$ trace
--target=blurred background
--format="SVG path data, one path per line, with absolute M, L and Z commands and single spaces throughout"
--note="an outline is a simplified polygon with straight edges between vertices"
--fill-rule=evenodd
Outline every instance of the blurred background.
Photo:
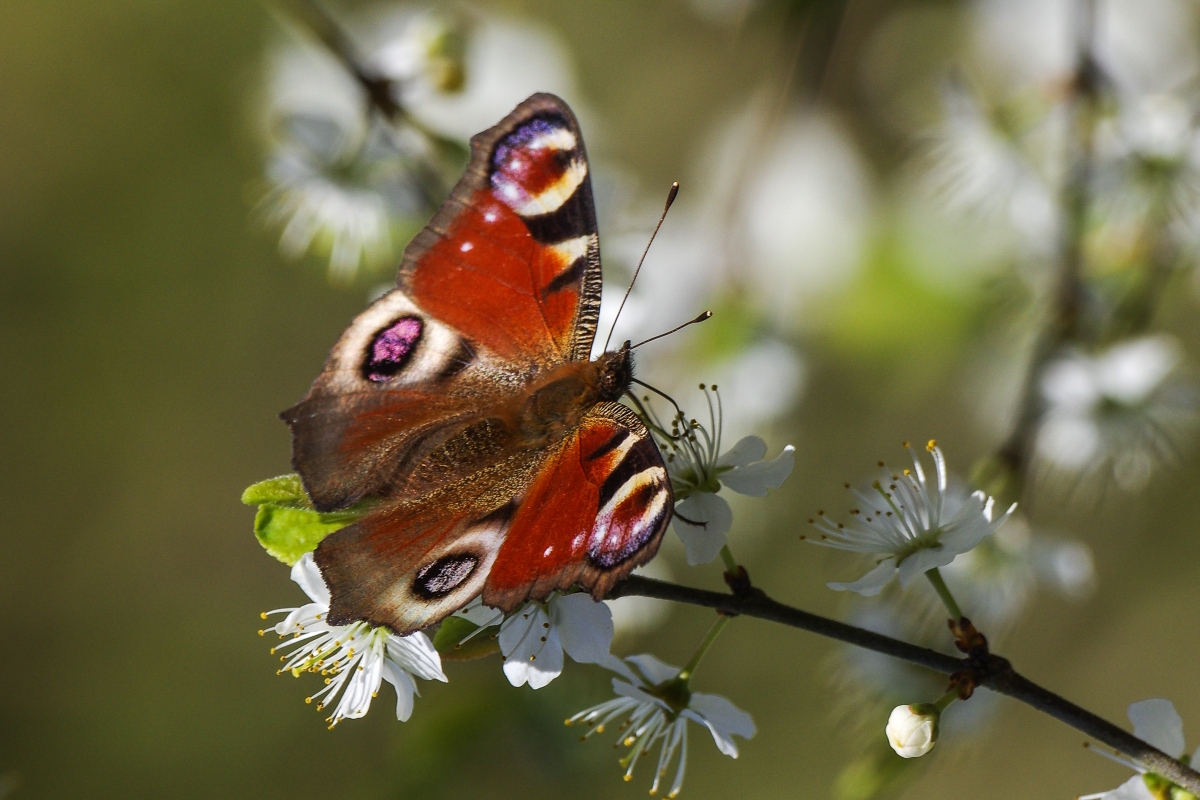
M 1128 703 L 1156 695 L 1174 700 L 1192 737 L 1200 735 L 1195 577 L 1200 560 L 1200 473 L 1191 446 L 1198 404 L 1193 367 L 1200 343 L 1194 254 L 1200 217 L 1198 6 L 1184 0 L 659 0 L 533 0 L 436 6 L 330 1 L 364 62 L 389 81 L 408 118 L 386 125 L 349 74 L 288 7 L 252 2 L 48 1 L 7 5 L 0 46 L 0 357 L 8 367 L 2 398 L 0 633 L 14 647 L 1 703 L 0 797 L 635 797 L 647 790 L 649 765 L 626 786 L 605 736 L 581 744 L 562 719 L 610 695 L 604 671 L 573 664 L 547 689 L 510 688 L 494 659 L 448 664 L 449 685 L 423 683 L 412 720 L 398 724 L 385 698 L 373 714 L 330 730 L 303 699 L 317 679 L 278 677 L 258 612 L 302 601 L 285 568 L 261 551 L 238 495 L 251 482 L 289 471 L 289 434 L 276 415 L 303 395 L 339 333 L 393 274 L 400 253 L 462 169 L 465 141 L 536 89 L 561 93 L 579 113 L 593 166 L 610 316 L 674 179 L 683 185 L 617 330 L 617 340 L 660 332 L 710 307 L 715 319 L 648 348 L 638 373 L 700 410 L 699 380 L 722 385 L 728 442 L 748 431 L 798 448 L 794 475 L 766 500 L 736 504 L 731 546 L 759 584 L 783 601 L 945 648 L 950 644 L 923 589 L 866 600 L 829 592 L 824 583 L 858 577 L 861 561 L 798 541 L 815 509 L 845 510 L 841 483 L 866 478 L 879 458 L 902 464 L 901 440 L 938 438 L 958 482 L 1022 500 L 1022 514 L 946 573 L 964 608 L 1026 675 L 1123 725 Z M 942 682 L 797 631 L 746 619 L 730 625 L 696 676 L 695 689 L 723 694 L 753 714 L 760 732 L 731 762 L 694 728 L 684 797 L 1068 797 L 1115 787 L 1128 773 L 1080 749 L 1080 733 L 986 691 L 950 709 L 937 751 L 911 763 L 887 749 L 882 730 L 892 704 L 935 699 Z M 683 662 L 711 620 L 702 610 L 621 602 L 615 650 Z M 680 542 L 670 533 L 653 570 L 690 585 L 721 587 L 719 566 L 687 568 Z

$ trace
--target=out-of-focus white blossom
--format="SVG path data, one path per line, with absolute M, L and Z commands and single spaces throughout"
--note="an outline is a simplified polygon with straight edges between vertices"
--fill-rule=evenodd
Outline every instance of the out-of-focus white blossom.
M 707 728 L 721 753 L 737 759 L 738 749 L 733 737 L 752 738 L 757 732 L 752 718 L 724 697 L 690 691 L 686 680 L 678 680 L 679 668 L 663 663 L 652 655 L 644 654 L 623 659 L 611 658 L 605 665 L 622 677 L 612 681 L 615 698 L 580 712 L 567 720 L 567 725 L 584 724 L 589 728 L 583 739 L 605 731 L 609 724 L 618 722 L 619 743 L 629 748 L 629 753 L 621 760 L 626 780 L 631 780 L 635 768 L 642 756 L 660 747 L 651 794 L 656 794 L 676 756 L 678 760 L 668 797 L 675 797 L 681 789 L 687 763 L 688 747 L 687 721 L 690 720 Z
M 286 608 L 264 613 L 263 617 L 279 613 L 286 614 L 285 620 L 268 629 L 283 637 L 291 637 L 279 648 L 292 648 L 281 657 L 285 663 L 280 671 L 298 676 L 303 672 L 314 672 L 326 677 L 325 687 L 305 701 L 318 700 L 318 710 L 337 701 L 329 720 L 331 728 L 343 719 L 365 716 L 384 679 L 392 684 L 397 694 L 397 718 L 403 722 L 410 717 L 417 688 L 413 677 L 446 682 L 438 652 L 424 633 L 416 632 L 402 637 L 363 622 L 332 626 L 326 622 L 330 599 L 329 592 L 311 554 L 305 554 L 292 568 L 291 577 L 313 601 L 299 608 Z
M 745 144 L 753 154 L 740 202 L 736 205 L 748 260 L 740 269 L 749 273 L 749 290 L 756 306 L 764 310 L 781 330 L 795 330 L 803 316 L 797 312 L 804 306 L 848 287 L 857 274 L 865 252 L 871 188 L 869 178 L 849 135 L 832 118 L 817 116 L 790 117 Z
M 579 113 L 572 63 L 567 49 L 555 32 L 534 22 L 474 11 L 466 19 L 450 21 L 435 12 L 416 13 L 403 9 L 383 18 L 377 23 L 381 32 L 373 37 L 378 43 L 371 61 L 383 75 L 396 79 L 400 102 L 422 124 L 444 136 L 464 141 L 499 121 L 520 102 L 535 92 L 550 92 L 564 97 Z M 446 67 L 437 62 L 430 69 L 430 57 L 442 58 L 437 42 L 456 36 L 459 40 L 454 46 L 462 60 L 460 79 L 448 83 L 444 78 Z
M 904 758 L 914 758 L 922 756 L 931 751 L 936 743 L 939 731 L 940 711 L 934 704 L 897 705 L 891 712 L 885 731 L 889 744 L 897 754 Z
M 1195 387 L 1177 373 L 1183 355 L 1177 342 L 1168 335 L 1157 335 L 1121 342 L 1095 355 L 1073 352 L 1046 367 L 1039 386 L 1047 407 L 1037 435 L 1036 453 L 1058 468 L 1086 474 L 1109 469 L 1119 486 L 1130 491 L 1142 488 L 1159 465 L 1173 461 L 1178 448 L 1196 426 L 1197 400 Z
M 998 517 L 993 511 L 994 499 L 978 490 L 952 514 L 946 501 L 947 475 L 944 457 L 934 441 L 930 441 L 926 449 L 932 455 L 936 472 L 936 487 L 928 486 L 924 470 L 916 453 L 909 447 L 914 469 L 893 473 L 881 462 L 881 476 L 866 491 L 848 486 L 862 507 L 851 510 L 851 521 L 847 524 L 831 522 L 821 511 L 811 522 L 821 533 L 820 538 L 807 538 L 815 544 L 872 555 L 879 559 L 877 565 L 859 580 L 851 583 L 829 583 L 831 589 L 853 591 L 866 596 L 874 595 L 898 576 L 902 587 L 929 570 L 950 564 L 957 556 L 970 550 L 1000 526 L 1015 510 L 1015 504 Z
M 964 608 L 969 608 L 972 620 L 991 633 L 1013 621 L 1024 611 L 1039 588 L 1046 589 L 1071 599 L 1082 599 L 1095 589 L 1095 572 L 1091 549 L 1085 543 L 1075 540 L 1054 538 L 1035 534 L 1020 516 L 1016 516 L 991 536 L 944 568 L 944 577 L 954 590 L 956 598 Z
M 928 132 L 922 180 L 927 191 L 953 211 L 979 214 L 986 220 L 1004 219 L 1021 239 L 1023 250 L 1039 253 L 1051 248 L 1058 221 L 1053 182 L 1056 176 L 1052 161 L 1047 164 L 1046 151 L 1057 151 L 1056 138 L 1043 120 L 1024 118 L 1036 114 L 1015 100 L 988 108 L 960 82 L 950 82 L 943 91 L 944 115 L 940 125 Z
M 780 488 L 794 467 L 794 447 L 788 444 L 775 459 L 765 460 L 767 444 L 757 436 L 745 436 L 726 452 L 721 452 L 723 417 L 720 395 L 715 385 L 710 389 L 702 384 L 709 411 L 709 425 L 683 418 L 681 411 L 673 418 L 669 429 L 650 411 L 652 424 L 666 458 L 675 499 L 675 510 L 671 525 L 684 543 L 689 565 L 708 563 L 716 559 L 727 540 L 726 536 L 732 525 L 733 515 L 728 503 L 718 493 L 724 488 L 752 497 L 765 497 L 770 489 Z
M 1134 727 L 1134 735 L 1170 756 L 1194 765 L 1200 762 L 1200 748 L 1187 761 L 1182 721 L 1170 700 L 1156 698 L 1133 703 L 1129 706 L 1128 716 Z M 1164 798 L 1187 798 L 1193 796 L 1159 775 L 1148 772 L 1140 766 L 1124 758 L 1096 748 L 1090 748 L 1095 752 L 1127 767 L 1138 773 L 1114 790 L 1082 796 L 1077 800 L 1160 800 Z

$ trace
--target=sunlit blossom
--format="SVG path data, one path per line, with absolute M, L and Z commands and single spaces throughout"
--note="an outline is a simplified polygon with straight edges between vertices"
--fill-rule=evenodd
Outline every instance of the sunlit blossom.
M 707 426 L 677 411 L 668 429 L 649 406 L 645 408 L 665 455 L 676 503 L 672 526 L 685 545 L 689 565 L 708 563 L 715 559 L 727 542 L 726 535 L 732 526 L 733 516 L 730 506 L 718 493 L 724 488 L 752 497 L 765 497 L 770 489 L 779 488 L 793 469 L 795 448 L 788 444 L 775 459 L 765 460 L 768 445 L 758 436 L 746 436 L 722 453 L 723 413 L 720 395 L 716 386 L 710 388 L 702 384 L 709 411 Z
M 295 677 L 306 671 L 325 676 L 325 686 L 305 701 L 317 701 L 318 710 L 334 704 L 333 713 L 327 718 L 331 728 L 343 719 L 359 718 L 365 715 L 384 680 L 393 685 L 397 696 L 396 717 L 403 722 L 410 717 L 417 689 L 414 678 L 446 681 L 439 655 L 425 633 L 417 632 L 402 637 L 363 622 L 356 622 L 345 625 L 331 625 L 326 622 L 331 596 L 310 554 L 306 554 L 294 565 L 291 576 L 313 601 L 300 607 L 279 609 L 262 615 L 286 614 L 285 620 L 267 629 L 289 639 L 271 651 L 283 649 L 281 673 L 290 671 Z
M 629 752 L 621 761 L 627 781 L 632 779 L 634 769 L 641 758 L 656 747 L 660 748 L 651 794 L 658 793 L 672 764 L 678 756 L 673 779 L 666 796 L 674 797 L 679 793 L 687 766 L 688 746 L 687 720 L 707 727 L 721 753 L 737 759 L 738 749 L 733 737 L 752 738 L 757 732 L 752 718 L 724 697 L 690 691 L 686 681 L 678 680 L 680 669 L 664 663 L 651 655 L 643 654 L 624 659 L 610 658 L 605 665 L 622 677 L 612 681 L 615 698 L 580 712 L 567 720 L 567 725 L 582 724 L 590 728 L 581 738 L 586 739 L 605 730 L 608 725 L 617 723 L 618 743 L 629 747 Z
M 898 576 L 902 587 L 931 569 L 951 564 L 957 556 L 970 550 L 1000 526 L 1015 510 L 1015 504 L 1000 516 L 993 513 L 994 499 L 979 491 L 974 492 L 952 516 L 946 500 L 947 474 L 944 457 L 934 441 L 930 441 L 926 449 L 932 455 L 936 472 L 936 485 L 930 488 L 918 455 L 909 447 L 914 467 L 895 474 L 880 461 L 881 475 L 867 491 L 847 486 L 861 505 L 852 511 L 850 523 L 834 523 L 821 512 L 811 522 L 821 533 L 820 538 L 804 537 L 816 544 L 880 557 L 877 566 L 856 582 L 827 584 L 833 589 L 854 591 L 867 596 L 876 594 Z

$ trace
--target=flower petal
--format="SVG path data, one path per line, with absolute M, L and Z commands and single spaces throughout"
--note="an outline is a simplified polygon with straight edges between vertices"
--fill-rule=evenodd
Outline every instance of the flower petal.
M 1116 789 L 1103 794 L 1103 800 L 1158 800 L 1148 788 L 1142 775 L 1136 774 Z
M 626 661 L 633 663 L 645 678 L 647 684 L 653 686 L 675 677 L 679 673 L 680 668 L 667 664 L 650 654 L 640 654 L 627 657 Z
M 683 500 L 676 508 L 677 514 L 673 515 L 672 526 L 685 546 L 688 564 L 693 566 L 713 562 L 727 541 L 726 534 L 732 526 L 733 515 L 728 503 L 717 495 L 706 492 L 698 492 Z M 698 525 L 685 521 L 683 517 L 703 525 Z
M 1171 702 L 1160 698 L 1155 698 L 1133 703 L 1129 706 L 1128 716 L 1134 727 L 1134 735 L 1174 758 L 1183 755 L 1185 748 L 1182 720 Z
M 563 665 L 562 646 L 557 632 L 550 624 L 549 618 L 539 603 L 529 603 L 505 621 L 499 633 L 499 644 L 504 658 L 503 671 L 513 687 L 528 684 L 535 689 L 545 686 L 561 673 Z
M 767 446 L 764 440 L 757 436 L 748 436 L 741 439 L 717 459 L 716 463 L 717 467 L 744 467 L 754 462 L 760 461 L 766 456 Z
M 291 578 L 314 602 L 322 604 L 328 609 L 330 601 L 330 593 L 316 564 L 311 553 L 305 553 L 293 566 L 291 572 Z
M 564 651 L 574 660 L 581 663 L 600 663 L 609 655 L 614 629 L 611 611 L 605 603 L 593 600 L 586 592 L 554 597 L 548 604 L 551 624 L 557 630 Z
M 481 597 L 476 597 L 468 604 L 454 613 L 455 616 L 459 616 L 480 627 L 486 627 L 497 624 L 503 621 L 504 615 L 502 611 L 482 604 Z
M 396 713 L 398 721 L 406 721 L 410 718 L 414 704 L 414 696 L 417 690 L 414 681 L 406 672 L 390 661 L 386 661 L 383 665 L 382 674 L 383 679 L 388 681 L 394 687 L 397 697 L 397 708 Z
M 877 594 L 895 577 L 897 570 L 894 558 L 886 558 L 873 569 L 857 581 L 849 583 L 842 583 L 834 582 L 826 585 L 830 588 L 838 591 L 849 590 L 865 596 L 873 596 Z
M 438 680 L 442 682 L 449 682 L 442 668 L 440 656 L 429 637 L 423 632 L 419 631 L 403 636 L 389 635 L 387 645 L 388 649 L 387 653 L 388 659 L 395 662 L 403 670 L 425 680 Z
M 731 738 L 735 735 L 750 740 L 756 733 L 756 727 L 751 716 L 723 696 L 701 693 L 692 693 L 688 709 L 682 714 L 706 725 L 709 729 L 717 745 L 721 752 L 736 759 L 738 753 L 736 745 Z
M 934 548 L 922 548 L 908 555 L 898 566 L 898 577 L 902 586 L 906 588 L 912 580 L 919 577 L 929 570 L 950 564 L 958 554 L 948 547 L 936 547 Z
M 787 445 L 778 457 L 769 461 L 761 461 L 734 469 L 719 476 L 720 481 L 725 487 L 742 494 L 757 497 L 767 496 L 767 489 L 778 489 L 793 471 L 795 447 Z

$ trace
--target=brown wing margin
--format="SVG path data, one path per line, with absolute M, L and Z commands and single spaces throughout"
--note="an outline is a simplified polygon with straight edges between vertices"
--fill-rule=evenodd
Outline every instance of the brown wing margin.
M 588 359 L 597 325 L 602 284 L 596 218 L 587 159 L 579 123 L 565 102 L 551 94 L 533 94 L 497 125 L 471 138 L 471 163 L 441 208 L 406 248 L 396 282 L 423 310 L 513 362 L 555 363 Z

